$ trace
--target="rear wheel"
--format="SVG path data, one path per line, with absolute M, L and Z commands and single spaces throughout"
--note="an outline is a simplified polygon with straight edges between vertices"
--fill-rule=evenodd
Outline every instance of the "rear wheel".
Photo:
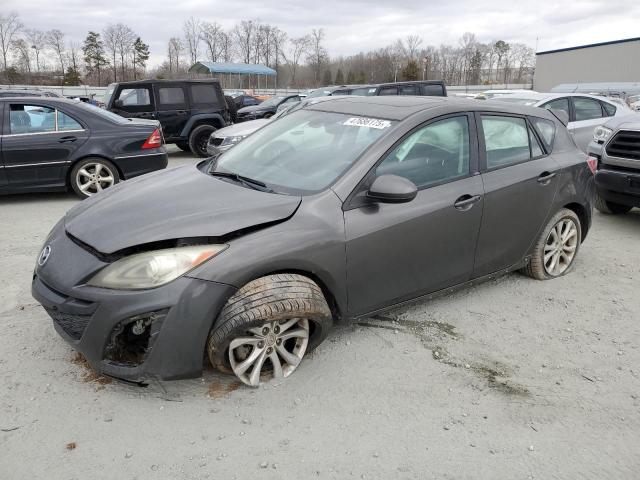
M 217 130 L 213 125 L 199 125 L 192 130 L 189 139 L 188 144 L 191 151 L 195 156 L 201 157 L 205 157 L 209 156 L 207 152 L 207 145 L 211 134 Z
M 70 184 L 75 193 L 82 198 L 86 198 L 95 194 L 118 183 L 120 179 L 117 168 L 110 161 L 100 158 L 86 158 L 76 163 L 70 174 Z
M 190 152 L 191 150 L 188 142 L 176 142 L 175 145 L 180 149 L 186 152 Z
M 233 295 L 226 304 L 209 336 L 207 347 L 209 358 L 214 367 L 221 371 L 234 374 L 244 383 L 251 386 L 258 386 L 261 380 L 287 377 L 295 371 L 305 354 L 312 350 L 324 340 L 333 323 L 330 309 L 320 288 L 309 278 L 295 274 L 275 274 L 250 282 Z
M 595 208 L 601 212 L 607 214 L 622 214 L 627 213 L 633 208 L 630 206 L 624 205 L 604 200 L 603 198 L 596 194 L 594 204 Z
M 539 280 L 545 280 L 562 276 L 569 272 L 572 268 L 580 246 L 582 238 L 581 225 L 578 217 L 573 211 L 563 208 L 550 220 L 543 230 L 535 246 L 529 265 L 522 270 L 526 275 Z

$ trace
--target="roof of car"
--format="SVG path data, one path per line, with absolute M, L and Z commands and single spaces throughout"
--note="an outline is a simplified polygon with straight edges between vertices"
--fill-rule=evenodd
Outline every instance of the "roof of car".
M 120 82 L 109 84 L 112 85 L 130 85 L 150 83 L 168 83 L 166 84 L 175 83 L 221 83 L 217 78 L 210 78 L 208 79 L 151 79 L 139 80 Z
M 477 100 L 454 97 L 408 96 L 336 96 L 324 101 L 309 105 L 304 108 L 311 110 L 340 113 L 391 120 L 401 121 L 418 112 L 439 107 L 451 112 L 476 111 L 491 111 L 520 114 L 549 118 L 549 113 L 544 109 L 501 102 L 482 102 Z

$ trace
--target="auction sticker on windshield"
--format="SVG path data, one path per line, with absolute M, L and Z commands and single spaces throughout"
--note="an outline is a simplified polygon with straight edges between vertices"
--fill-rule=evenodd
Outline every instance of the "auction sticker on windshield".
M 366 127 L 378 129 L 384 129 L 390 127 L 391 125 L 390 121 L 372 118 L 360 117 L 353 117 L 346 120 L 343 125 L 351 126 Z

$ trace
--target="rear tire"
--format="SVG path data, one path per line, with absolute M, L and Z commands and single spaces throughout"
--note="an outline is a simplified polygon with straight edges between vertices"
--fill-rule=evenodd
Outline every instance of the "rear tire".
M 624 214 L 629 212 L 633 208 L 630 206 L 624 205 L 608 201 L 605 200 L 596 193 L 595 198 L 594 205 L 596 209 L 602 213 L 607 214 Z
M 269 374 L 273 377 L 287 377 L 295 370 L 304 355 L 319 345 L 326 337 L 333 323 L 331 311 L 319 286 L 309 278 L 296 274 L 274 274 L 254 280 L 236 292 L 227 302 L 210 333 L 207 344 L 207 352 L 213 366 L 222 372 L 235 374 L 242 382 L 251 386 L 258 386 L 261 375 Z M 253 362 L 242 370 L 242 362 L 252 358 Z
M 114 164 L 107 160 L 97 157 L 90 157 L 81 160 L 76 163 L 70 172 L 69 181 L 71 187 L 76 194 L 82 198 L 87 198 L 97 193 L 118 183 L 120 179 L 118 170 Z
M 192 130 L 189 136 L 188 144 L 191 151 L 196 157 L 205 157 L 209 156 L 207 152 L 207 146 L 210 135 L 217 130 L 214 126 L 206 124 L 208 125 L 199 125 Z
M 581 224 L 576 214 L 571 210 L 563 208 L 554 215 L 544 228 L 534 248 L 533 254 L 529 264 L 520 271 L 533 278 L 540 280 L 546 280 L 565 275 L 572 269 L 579 250 L 582 238 Z
M 188 142 L 176 142 L 175 145 L 180 149 L 183 151 L 187 152 L 191 152 L 191 150 Z

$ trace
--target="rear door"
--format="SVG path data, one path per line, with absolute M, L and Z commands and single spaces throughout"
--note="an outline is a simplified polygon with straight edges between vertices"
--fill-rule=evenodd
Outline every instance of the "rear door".
M 0 102 L 0 188 L 6 186 L 7 182 L 3 156 L 2 152 L 3 134 L 8 133 L 8 125 L 5 125 L 4 120 L 4 102 Z M 2 129 L 6 128 L 7 130 L 6 132 Z
M 473 277 L 481 277 L 513 266 L 522 260 L 537 237 L 547 218 L 557 190 L 559 165 L 543 148 L 540 139 L 525 116 L 497 113 L 476 113 L 480 150 L 480 162 L 485 193 L 482 225 L 479 237 Z
M 6 103 L 4 115 L 5 134 L 2 139 L 2 155 L 7 182 L 10 187 L 51 186 L 65 186 L 65 173 L 75 152 L 89 137 L 89 129 L 69 112 L 64 112 L 49 105 L 35 101 L 31 102 L 10 102 Z
M 157 118 L 161 122 L 165 138 L 169 140 L 180 137 L 182 131 L 191 115 L 186 89 L 186 85 L 179 83 L 164 84 L 160 83 L 154 85 L 155 97 L 157 108 Z
M 127 118 L 131 118 L 156 119 L 153 94 L 150 84 L 142 84 L 128 85 L 124 84 L 118 86 L 114 94 L 114 98 L 111 109 L 115 113 Z

